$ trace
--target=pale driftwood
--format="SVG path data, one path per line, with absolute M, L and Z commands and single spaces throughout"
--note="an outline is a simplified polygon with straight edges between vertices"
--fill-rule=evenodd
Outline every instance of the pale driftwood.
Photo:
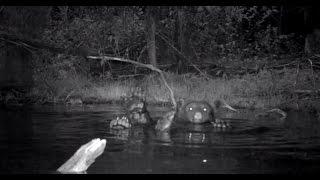
M 105 56 L 88 56 L 85 58 L 92 59 L 96 59 L 109 60 L 116 61 L 125 62 L 137 65 L 138 66 L 144 67 L 154 71 L 158 72 L 165 85 L 168 89 L 170 93 L 170 97 L 174 107 L 175 109 L 177 106 L 177 104 L 175 100 L 173 91 L 168 84 L 164 76 L 163 71 L 150 64 L 145 64 L 135 61 L 128 59 L 115 57 Z
M 60 167 L 57 170 L 58 172 L 63 173 L 81 173 L 85 172 L 88 168 L 95 160 L 95 159 L 103 153 L 106 145 L 106 141 L 107 140 L 98 138 L 92 140 L 86 144 L 81 146 L 73 156 Z

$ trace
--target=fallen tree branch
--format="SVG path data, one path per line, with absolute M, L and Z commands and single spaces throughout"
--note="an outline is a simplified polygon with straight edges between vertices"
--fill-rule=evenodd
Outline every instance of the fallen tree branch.
M 66 51 L 65 49 L 56 47 L 52 45 L 47 44 L 36 40 L 33 40 L 24 38 L 14 35 L 8 34 L 4 32 L 0 32 L 0 40 L 17 45 L 26 47 L 30 48 L 34 50 L 42 49 L 46 49 L 51 51 L 61 53 Z
M 25 48 L 36 50 L 45 49 L 53 52 L 71 55 L 83 56 L 83 52 L 81 52 L 81 49 L 72 49 L 70 50 L 62 48 L 57 47 L 53 45 L 40 42 L 35 40 L 25 39 L 22 38 L 17 36 L 8 34 L 0 31 L 0 40 L 20 46 L 22 46 Z M 86 58 L 91 59 L 111 60 L 116 61 L 125 62 L 133 64 L 150 69 L 159 73 L 161 78 L 166 86 L 169 90 L 171 100 L 172 102 L 175 109 L 177 105 L 175 100 L 173 91 L 168 84 L 164 76 L 163 72 L 159 69 L 155 67 L 150 64 L 145 64 L 134 61 L 129 59 L 113 57 L 101 55 L 86 55 Z
M 144 67 L 154 71 L 158 72 L 165 85 L 168 89 L 170 93 L 170 97 L 173 105 L 175 109 L 177 106 L 177 104 L 175 100 L 173 91 L 168 84 L 165 78 L 163 71 L 157 68 L 150 64 L 145 64 L 135 61 L 128 59 L 115 57 L 103 56 L 88 56 L 85 58 L 92 59 L 96 59 L 109 60 L 116 61 L 125 62 L 137 65 L 138 66 Z
M 59 47 L 56 45 L 48 43 L 45 43 L 39 40 L 36 40 L 18 36 L 16 35 L 5 33 L 7 32 L 0 31 L 0 41 L 2 41 L 22 47 L 30 51 L 33 50 L 47 50 L 51 52 L 56 53 L 71 55 L 78 56 L 86 56 L 88 50 L 80 47 L 74 48 L 63 48 Z

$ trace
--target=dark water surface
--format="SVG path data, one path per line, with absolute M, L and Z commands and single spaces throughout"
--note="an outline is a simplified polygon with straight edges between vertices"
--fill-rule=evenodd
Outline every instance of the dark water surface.
M 254 117 L 257 112 L 245 111 L 238 113 L 220 113 L 221 117 L 229 121 L 233 128 L 225 131 L 216 130 L 209 124 L 199 126 L 193 125 L 182 126 L 175 128 L 169 133 L 157 133 L 152 129 L 144 127 L 137 127 L 124 131 L 110 131 L 109 123 L 113 117 L 122 113 L 122 107 L 114 105 L 100 105 L 98 106 L 71 107 L 61 106 L 47 106 L 28 108 L 0 108 L 0 173 L 55 173 L 56 169 L 72 156 L 77 149 L 94 138 L 100 138 L 107 139 L 107 145 L 105 151 L 89 168 L 87 173 L 211 173 L 315 173 L 320 172 L 320 120 L 305 113 L 290 112 L 287 119 L 283 121 L 276 119 L 258 119 Z M 162 116 L 166 109 L 159 107 L 150 107 L 151 116 L 156 119 Z

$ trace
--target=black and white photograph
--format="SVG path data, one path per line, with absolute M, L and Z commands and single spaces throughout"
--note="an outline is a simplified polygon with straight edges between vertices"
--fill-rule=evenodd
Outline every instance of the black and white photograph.
M 320 6 L 283 3 L 274 5 L 225 5 L 207 6 L 201 5 L 149 6 L 105 6 L 79 6 L 66 4 L 61 6 L 0 6 L 0 174 L 216 174 L 311 174 L 320 173 Z

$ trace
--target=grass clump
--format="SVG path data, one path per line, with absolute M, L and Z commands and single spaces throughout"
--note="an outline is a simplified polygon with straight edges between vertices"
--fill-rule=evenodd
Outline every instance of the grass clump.
M 172 73 L 166 73 L 165 75 L 169 85 L 174 92 L 176 100 L 182 98 L 186 100 L 205 100 L 212 104 L 215 100 L 220 99 L 233 106 L 247 108 L 264 108 L 279 107 L 283 108 L 292 107 L 292 104 L 300 98 L 296 95 L 295 90 L 302 89 L 311 89 L 315 88 L 319 89 L 320 87 L 314 87 L 314 81 L 319 82 L 319 74 L 315 74 L 312 78 L 308 70 L 301 70 L 298 75 L 294 69 L 285 69 L 281 70 L 263 70 L 256 74 L 248 74 L 227 79 L 225 78 L 207 79 L 203 76 L 192 74 L 183 74 L 179 75 Z M 157 74 L 150 74 L 141 79 L 130 78 L 121 80 L 114 80 L 110 78 L 99 79 L 95 79 L 77 73 L 65 71 L 60 71 L 54 76 L 46 76 L 38 74 L 36 85 L 30 95 L 35 96 L 44 101 L 56 103 L 65 103 L 69 98 L 80 97 L 84 103 L 105 103 L 115 101 L 120 101 L 124 97 L 129 97 L 137 87 L 143 88 L 145 100 L 150 103 L 165 103 L 170 102 L 169 91 Z

